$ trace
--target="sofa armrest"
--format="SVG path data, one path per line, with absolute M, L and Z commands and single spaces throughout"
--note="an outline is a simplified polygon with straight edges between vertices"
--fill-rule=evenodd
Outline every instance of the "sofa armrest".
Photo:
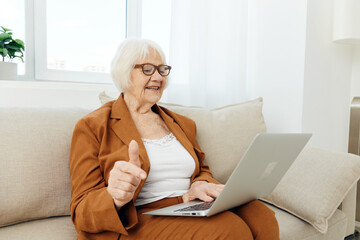
M 358 97 L 354 97 L 351 103 L 350 115 L 349 134 L 348 148 L 348 152 L 353 154 L 360 155 L 359 149 L 360 145 L 359 146 L 360 136 L 360 98 Z M 355 220 L 359 222 L 360 218 L 360 207 L 358 206 L 356 209 L 356 205 L 360 205 L 357 203 L 360 203 L 360 193 L 355 193 Z M 359 181 L 357 185 L 360 189 L 360 185 Z
M 355 215 L 356 203 L 356 199 L 357 185 L 355 184 L 346 196 L 339 208 L 340 209 L 346 214 L 348 221 L 347 225 L 346 234 L 345 236 L 350 236 L 348 235 L 354 234 L 355 224 Z
M 350 115 L 349 134 L 348 152 L 353 154 L 360 155 L 359 149 L 360 131 L 360 97 L 354 97 L 351 103 Z M 360 185 L 357 182 L 357 186 L 354 186 L 354 188 L 346 197 L 342 205 L 349 205 L 341 207 L 346 211 L 350 210 L 350 206 L 355 208 L 353 215 L 354 215 L 354 226 L 352 226 L 352 214 L 345 212 L 348 217 L 348 221 L 347 236 L 355 225 L 356 220 L 360 220 L 360 209 L 357 209 L 356 206 L 360 198 L 359 193 L 356 192 L 356 187 Z

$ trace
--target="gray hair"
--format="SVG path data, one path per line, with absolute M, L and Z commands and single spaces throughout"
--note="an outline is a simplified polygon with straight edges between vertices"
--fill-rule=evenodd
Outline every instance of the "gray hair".
M 120 92 L 123 91 L 127 91 L 131 85 L 130 74 L 136 63 L 140 59 L 147 58 L 150 49 L 154 49 L 157 53 L 158 52 L 164 64 L 166 64 L 166 61 L 164 53 L 161 48 L 158 44 L 150 40 L 144 39 L 126 39 L 118 48 L 116 53 L 112 61 L 111 66 L 111 74 L 113 82 Z

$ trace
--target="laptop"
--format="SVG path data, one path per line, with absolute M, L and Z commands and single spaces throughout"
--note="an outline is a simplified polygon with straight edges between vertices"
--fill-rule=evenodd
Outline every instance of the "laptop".
M 284 134 L 272 133 L 259 133 L 253 140 L 251 144 L 227 181 L 223 189 L 217 198 L 211 202 L 194 201 L 179 204 L 144 213 L 148 215 L 175 216 L 211 216 L 221 212 L 244 204 L 256 199 L 269 195 L 275 188 L 302 150 L 310 138 L 312 134 L 298 133 L 288 133 Z

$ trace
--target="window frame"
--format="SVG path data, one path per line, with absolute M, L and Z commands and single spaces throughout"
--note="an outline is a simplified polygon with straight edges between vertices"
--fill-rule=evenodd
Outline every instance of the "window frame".
M 20 78 L 27 79 L 31 79 L 43 81 L 79 82 L 84 83 L 112 84 L 111 75 L 107 73 L 85 72 L 66 70 L 47 69 L 47 55 L 46 8 L 47 0 L 24 0 L 26 5 L 25 11 L 26 27 L 25 25 L 26 37 L 26 74 Z M 141 37 L 141 10 L 142 0 L 126 0 L 126 38 L 131 37 Z

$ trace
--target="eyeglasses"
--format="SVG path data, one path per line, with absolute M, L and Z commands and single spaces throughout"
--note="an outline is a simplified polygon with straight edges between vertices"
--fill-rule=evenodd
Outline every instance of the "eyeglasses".
M 133 67 L 136 68 L 142 68 L 142 71 L 145 75 L 150 76 L 154 74 L 155 72 L 156 69 L 160 75 L 163 76 L 168 76 L 170 72 L 171 68 L 171 66 L 165 65 L 160 65 L 156 66 L 152 64 L 148 63 L 144 63 L 146 64 L 138 64 Z

